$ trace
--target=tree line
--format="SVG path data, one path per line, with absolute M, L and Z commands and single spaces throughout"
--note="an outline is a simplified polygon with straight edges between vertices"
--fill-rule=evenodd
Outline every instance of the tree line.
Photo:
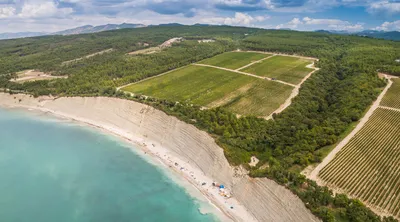
M 232 165 L 242 165 L 248 168 L 252 177 L 267 177 L 285 186 L 300 197 L 311 211 L 325 221 L 396 221 L 392 218 L 380 218 L 359 201 L 350 199 L 343 195 L 334 195 L 327 187 L 321 187 L 299 174 L 300 170 L 310 164 L 320 162 L 323 157 L 320 150 L 337 142 L 340 136 L 356 121 L 360 118 L 385 85 L 385 81 L 377 78 L 377 71 L 398 75 L 400 64 L 395 62 L 395 58 L 400 58 L 400 43 L 352 36 L 331 35 L 322 33 L 266 30 L 231 27 L 196 27 L 182 26 L 165 28 L 157 27 L 135 30 L 123 30 L 68 37 L 50 37 L 15 40 L 0 46 L 0 64 L 9 64 L 0 70 L 0 87 L 15 90 L 21 90 L 37 96 L 48 94 L 63 96 L 111 96 L 134 100 L 151 105 L 198 127 L 214 136 L 217 142 L 224 150 L 225 156 Z M 132 97 L 116 90 L 116 87 L 162 73 L 236 48 L 303 55 L 320 58 L 316 65 L 322 68 L 303 84 L 297 97 L 293 99 L 292 105 L 269 121 L 252 116 L 238 117 L 234 114 L 222 108 L 204 110 L 194 104 L 143 97 L 139 95 Z M 137 45 L 145 38 L 152 39 L 154 46 L 171 37 L 183 36 L 188 39 L 158 53 L 147 55 L 129 56 L 125 53 L 135 48 L 128 44 L 129 36 L 135 34 L 139 37 L 130 44 Z M 34 68 L 60 75 L 68 75 L 68 79 L 29 82 L 21 84 L 9 82 L 15 71 Z M 76 55 L 81 56 L 89 53 L 91 45 L 103 45 L 95 49 L 116 48 L 113 52 L 78 61 L 64 66 L 60 65 L 62 61 L 69 60 Z M 71 54 L 59 55 L 63 50 L 46 51 L 52 43 L 71 48 Z M 247 164 L 253 154 L 260 160 L 256 167 L 251 167 Z M 218 40 L 213 43 L 196 43 L 198 38 L 212 38 Z M 23 63 L 13 68 L 11 60 L 17 58 Z M 41 61 L 45 57 L 56 56 L 49 63 Z M 113 41 L 121 41 L 117 46 Z M 34 45 L 40 48 L 36 52 Z M 89 42 L 86 49 L 85 41 Z

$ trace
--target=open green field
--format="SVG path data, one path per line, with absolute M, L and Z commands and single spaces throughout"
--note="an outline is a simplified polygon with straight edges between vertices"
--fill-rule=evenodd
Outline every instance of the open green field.
M 349 194 L 378 209 L 380 209 L 396 217 L 400 217 L 400 163 L 400 112 L 381 108 L 378 108 L 363 127 L 342 149 L 329 164 L 320 171 L 319 177 L 331 187 L 335 187 Z
M 305 76 L 313 70 L 312 69 L 305 67 L 313 62 L 307 59 L 285 56 L 275 56 L 265 60 L 259 63 L 254 64 L 242 70 L 241 71 L 271 78 L 275 78 L 279 80 L 294 84 L 299 84 Z
M 218 69 L 206 67 L 194 66 L 188 66 L 188 67 L 174 71 L 165 75 L 151 79 L 123 88 L 124 91 L 142 94 L 158 98 L 166 99 L 174 101 L 181 101 L 205 106 L 214 101 L 219 99 L 241 87 L 257 80 L 256 78 Z
M 269 81 L 259 80 L 254 82 L 250 88 L 245 92 L 241 94 L 223 106 L 235 113 L 239 113 L 243 115 L 248 115 L 265 116 L 266 114 L 270 114 L 278 108 L 290 95 L 293 89 L 293 87 L 275 82 Z
M 216 66 L 226 68 L 233 69 L 237 69 L 242 67 L 252 62 L 257 61 L 266 57 L 270 56 L 272 55 L 267 54 L 251 52 L 227 52 L 216 56 L 199 62 L 200 64 L 204 64 Z
M 396 78 L 398 79 L 392 79 L 393 83 L 392 85 L 387 92 L 382 100 L 380 105 L 395 108 L 400 109 L 400 79 Z
M 283 104 L 290 94 L 293 89 L 293 87 L 275 82 L 261 79 L 237 73 L 209 67 L 194 66 L 192 65 L 172 72 L 164 75 L 137 83 L 124 88 L 122 90 L 168 100 L 186 102 L 208 107 L 216 107 L 223 106 L 232 111 L 238 114 L 245 115 L 268 116 L 282 104 Z

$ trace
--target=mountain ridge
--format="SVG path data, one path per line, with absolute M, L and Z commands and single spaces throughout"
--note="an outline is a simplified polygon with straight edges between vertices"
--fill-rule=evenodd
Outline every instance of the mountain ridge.
M 105 31 L 129 28 L 154 27 L 155 26 L 183 26 L 183 24 L 177 23 L 169 23 L 154 25 L 150 25 L 126 23 L 120 24 L 108 24 L 96 26 L 90 25 L 86 25 L 73 28 L 51 33 L 49 32 L 19 32 L 13 33 L 9 32 L 5 33 L 0 33 L 0 40 L 5 39 L 12 39 L 30 37 L 34 37 L 48 35 L 70 35 L 91 33 L 95 33 Z M 368 37 L 387 40 L 400 41 L 400 31 L 387 31 L 369 30 L 365 30 L 357 32 L 351 32 L 344 30 L 315 30 L 314 32 L 324 33 L 328 34 L 351 35 L 355 35 L 364 37 Z M 201 24 L 197 23 L 192 26 L 212 26 L 209 24 Z
M 369 37 L 379 39 L 391 40 L 396 41 L 400 41 L 400 32 L 398 31 L 387 31 L 369 30 L 365 30 L 357 32 L 351 32 L 343 30 L 316 30 L 315 32 L 330 34 L 349 35 L 354 35 L 364 37 Z
M 0 40 L 3 39 L 13 39 L 17 38 L 34 37 L 49 35 L 70 35 L 79 34 L 94 33 L 98 32 L 114 30 L 128 28 L 137 28 L 146 27 L 146 25 L 140 24 L 123 23 L 121 24 L 109 24 L 96 26 L 90 25 L 86 25 L 60 31 L 56 32 L 19 32 L 13 33 L 9 32 L 5 33 L 0 33 Z

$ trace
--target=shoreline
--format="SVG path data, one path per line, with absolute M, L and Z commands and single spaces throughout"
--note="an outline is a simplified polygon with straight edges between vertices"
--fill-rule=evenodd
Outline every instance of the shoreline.
M 207 201 L 212 205 L 217 207 L 213 212 L 219 209 L 220 213 L 214 216 L 223 215 L 219 219 L 223 221 L 293 221 L 300 222 L 321 221 L 310 212 L 300 198 L 285 187 L 267 178 L 250 178 L 247 171 L 240 167 L 234 167 L 229 164 L 222 149 L 208 133 L 150 106 L 129 100 L 107 97 L 66 97 L 56 98 L 45 96 L 37 98 L 24 94 L 14 94 L 0 93 L 0 107 L 11 108 L 21 108 L 27 110 L 47 113 L 52 116 L 73 120 L 79 124 L 95 127 L 109 135 L 116 136 L 134 145 L 134 152 L 145 157 L 148 162 L 164 165 L 160 169 L 186 183 L 178 183 L 188 192 L 192 190 L 197 191 L 189 194 L 193 197 L 200 196 Z M 213 182 L 225 185 L 225 197 L 221 196 L 218 187 L 211 186 Z
M 55 118 L 64 121 L 71 122 L 82 127 L 89 127 L 120 140 L 126 143 L 131 151 L 139 156 L 165 173 L 165 175 L 179 186 L 183 188 L 188 195 L 192 197 L 199 206 L 199 214 L 208 214 L 210 213 L 221 221 L 257 221 L 236 199 L 232 198 L 227 199 L 219 195 L 219 189 L 210 185 L 215 181 L 208 177 L 200 170 L 194 167 L 170 153 L 168 149 L 161 146 L 155 146 L 156 142 L 146 138 L 142 138 L 124 133 L 122 129 L 108 127 L 90 120 L 44 108 L 32 106 L 20 105 L 5 105 L 0 104 L 0 108 L 11 110 L 19 110 L 28 113 L 33 111 L 38 113 L 42 113 L 49 116 L 43 118 Z M 207 201 L 209 205 L 215 209 L 210 210 L 204 209 L 203 201 Z M 206 181 L 207 185 L 200 185 Z M 229 209 L 232 205 L 233 209 Z

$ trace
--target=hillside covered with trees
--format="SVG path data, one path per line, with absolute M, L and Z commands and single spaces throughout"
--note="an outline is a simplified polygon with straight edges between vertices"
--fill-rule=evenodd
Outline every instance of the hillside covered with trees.
M 115 96 L 147 103 L 198 127 L 212 134 L 223 149 L 228 160 L 234 165 L 244 165 L 249 169 L 252 177 L 268 177 L 287 187 L 299 196 L 310 210 L 325 221 L 394 221 L 393 218 L 381 218 L 356 200 L 352 200 L 343 195 L 334 195 L 328 188 L 319 186 L 298 173 L 302 168 L 322 160 L 321 150 L 337 142 L 340 136 L 356 121 L 360 118 L 385 85 L 385 81 L 378 78 L 377 71 L 400 76 L 400 63 L 394 61 L 400 58 L 400 43 L 396 42 L 351 36 L 342 36 L 311 32 L 280 31 L 230 27 L 202 27 L 180 26 L 178 27 L 155 27 L 114 31 L 65 37 L 57 36 L 1 41 L 0 48 L 0 88 L 26 92 L 34 95 L 81 96 Z M 299 94 L 292 102 L 290 107 L 270 121 L 250 116 L 241 118 L 221 108 L 206 110 L 187 104 L 138 96 L 132 97 L 116 91 L 116 87 L 152 76 L 228 51 L 234 50 L 238 48 L 252 50 L 304 55 L 320 58 L 316 65 L 321 69 L 303 84 Z M 58 75 L 68 75 L 68 79 L 30 82 L 19 84 L 8 81 L 18 72 L 27 69 L 36 69 Z M 141 43 L 147 42 L 152 47 L 174 37 L 183 37 L 188 40 L 154 54 L 131 56 L 126 53 L 145 47 Z M 115 51 L 65 65 L 61 62 L 77 58 L 112 47 Z M 260 160 L 257 166 L 252 168 L 247 164 L 253 154 Z M 217 39 L 212 43 L 199 43 L 195 40 L 205 38 Z

